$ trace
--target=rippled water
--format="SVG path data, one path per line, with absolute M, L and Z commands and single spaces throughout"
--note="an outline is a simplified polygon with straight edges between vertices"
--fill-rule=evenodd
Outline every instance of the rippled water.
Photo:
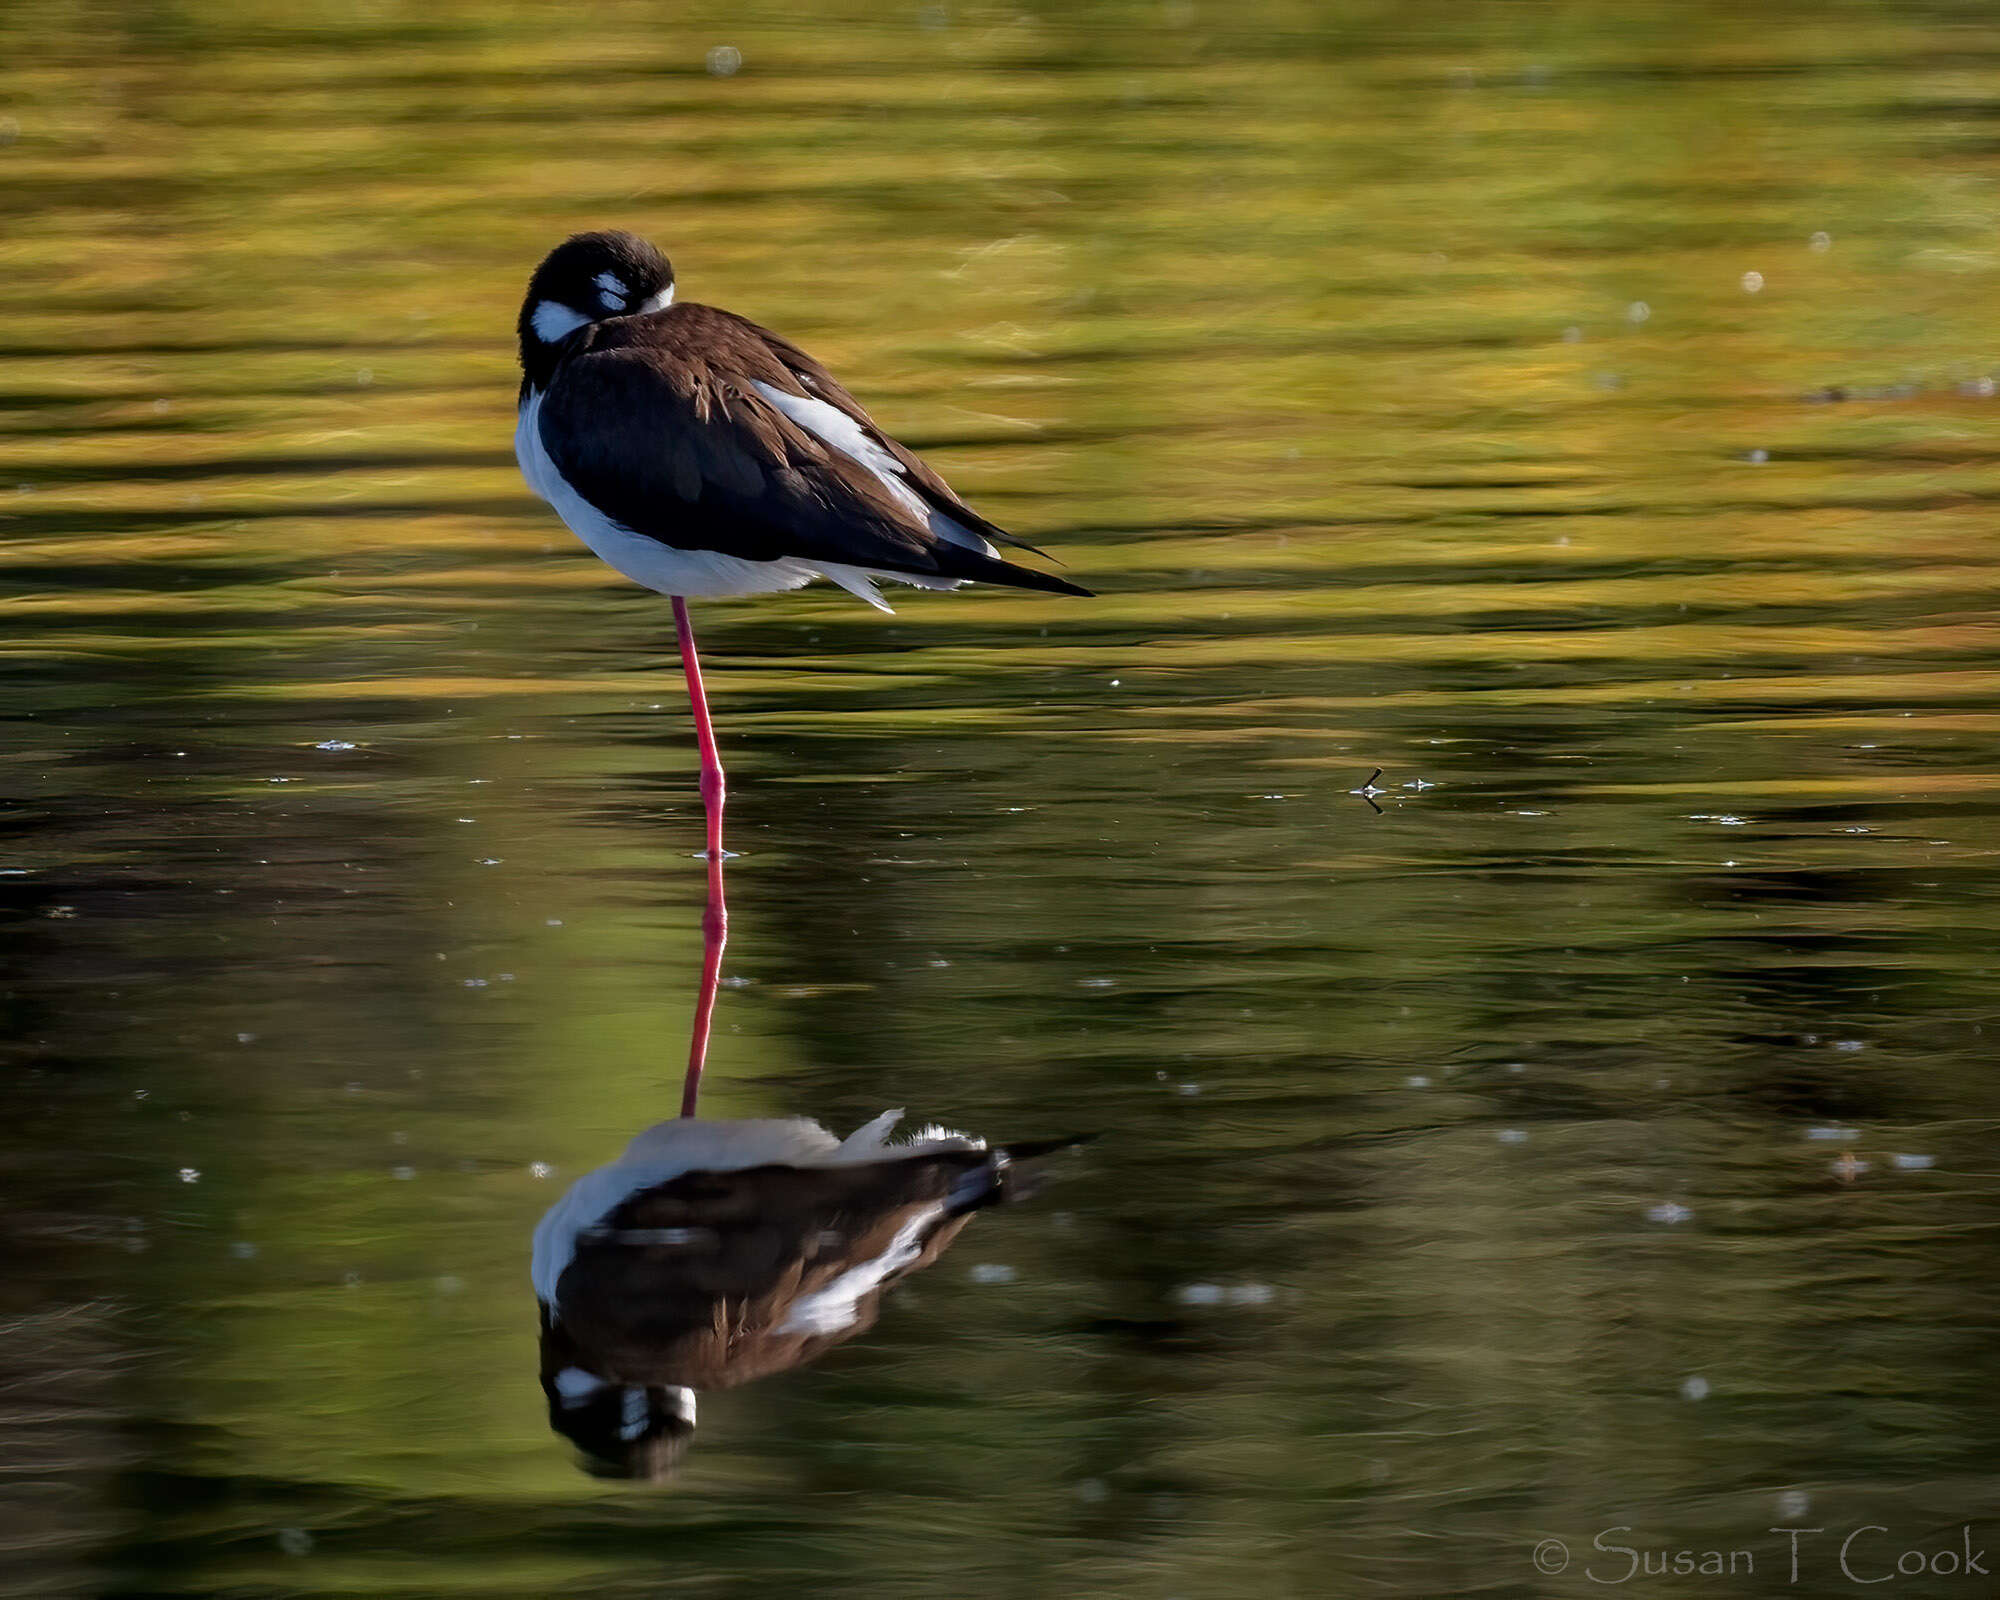
M 1837 1592 L 1841 1536 L 1861 1578 L 1978 1535 L 1997 1491 L 1995 1118 L 2000 377 L 2000 39 L 1978 6 L 1167 6 L 700 8 L 470 4 L 21 6 L 0 17 L 0 775 L 6 806 L 0 1520 L 15 1594 L 1579 1595 L 1627 1572 L 1619 1548 L 1754 1550 L 1754 1574 L 1630 1578 L 1643 1593 Z M 700 948 L 699 798 L 666 607 L 595 566 L 514 476 L 512 321 L 528 267 L 566 229 L 615 223 L 661 239 L 689 297 L 728 304 L 804 341 L 995 519 L 1054 549 L 1101 598 L 907 594 L 887 619 L 831 589 L 698 609 L 732 782 L 732 935 L 705 1110 L 856 1126 L 889 1105 L 998 1138 L 1096 1131 L 1031 1205 L 985 1216 L 823 1362 L 707 1399 L 698 1444 L 668 1489 L 601 1483 L 549 1432 L 538 1384 L 527 1235 L 561 1188 L 674 1107 Z M 1882 1592 L 1990 1593 L 1961 1573 Z

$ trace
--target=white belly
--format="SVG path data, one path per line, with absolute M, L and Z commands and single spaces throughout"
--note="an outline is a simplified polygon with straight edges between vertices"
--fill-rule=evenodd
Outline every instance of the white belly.
M 517 460 L 529 488 L 552 506 L 565 524 L 601 559 L 631 580 L 663 594 L 690 597 L 714 597 L 778 591 L 800 587 L 823 572 L 796 560 L 755 561 L 711 551 L 683 551 L 631 531 L 602 514 L 567 483 L 548 456 L 539 433 L 540 391 L 531 390 L 519 413 L 515 441 Z

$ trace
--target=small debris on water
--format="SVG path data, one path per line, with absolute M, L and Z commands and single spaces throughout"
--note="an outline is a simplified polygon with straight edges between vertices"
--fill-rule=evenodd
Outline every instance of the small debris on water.
M 1693 1214 L 1692 1210 L 1675 1202 L 1661 1202 L 1649 1207 L 1645 1214 L 1648 1221 L 1665 1225 L 1677 1225 L 1691 1219 Z
M 1016 1281 L 1018 1274 L 1012 1266 L 999 1263 L 981 1263 L 973 1266 L 968 1275 L 972 1282 L 983 1285 L 1004 1285 Z
M 352 742 L 338 739 L 327 739 L 316 744 L 313 748 L 325 752 L 341 752 L 352 751 L 358 747 Z
M 546 1180 L 552 1177 L 555 1171 L 554 1167 L 548 1163 L 541 1161 L 535 1161 L 528 1166 L 528 1173 L 534 1180 Z
M 1809 1140 L 1819 1142 L 1850 1141 L 1860 1138 L 1860 1131 L 1854 1128 L 1838 1126 L 1815 1126 L 1807 1129 L 1805 1137 Z
M 1898 1153 L 1891 1156 L 1892 1163 L 1898 1170 L 1928 1170 L 1934 1166 L 1935 1160 L 1933 1155 L 1916 1153 Z
M 1498 1142 L 1512 1146 L 1524 1145 L 1528 1140 L 1529 1136 L 1527 1130 L 1510 1128 L 1499 1130 L 1496 1135 Z
M 1681 1396 L 1688 1401 L 1697 1402 L 1707 1398 L 1711 1391 L 1710 1383 L 1703 1376 L 1693 1375 L 1683 1381 L 1680 1387 Z

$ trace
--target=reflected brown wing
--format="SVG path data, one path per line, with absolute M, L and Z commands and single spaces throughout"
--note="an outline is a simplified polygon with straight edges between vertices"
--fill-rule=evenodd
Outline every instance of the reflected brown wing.
M 962 1226 L 970 1210 L 1005 1194 L 1004 1170 L 989 1151 L 970 1151 L 832 1168 L 771 1167 L 687 1174 L 628 1199 L 599 1226 L 582 1234 L 559 1288 L 560 1322 L 545 1328 L 544 1365 L 576 1365 L 623 1383 L 685 1385 L 700 1390 L 730 1387 L 810 1360 L 872 1325 L 882 1289 L 933 1262 Z M 844 1274 L 881 1259 L 907 1227 L 921 1231 L 917 1254 L 856 1298 L 852 1322 L 827 1331 L 786 1329 L 787 1315 L 802 1297 L 826 1288 Z

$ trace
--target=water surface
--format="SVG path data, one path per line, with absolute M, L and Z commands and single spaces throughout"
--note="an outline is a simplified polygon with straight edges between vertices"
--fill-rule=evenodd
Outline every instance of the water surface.
M 8 1273 L 0 1277 L 0 1524 L 16 1592 L 67 1595 L 1574 1595 L 1626 1570 L 1589 1543 L 1756 1551 L 1754 1574 L 1630 1580 L 1645 1593 L 1790 1593 L 1780 1525 L 1806 1526 L 1804 1588 L 1834 1593 L 1836 1536 L 1879 1523 L 1863 1577 L 1990 1514 L 1997 1486 L 1995 1080 L 2000 378 L 2000 38 L 1979 6 L 819 6 L 102 4 L 22 3 L 0 18 L 0 677 Z M 512 323 L 527 270 L 568 229 L 612 224 L 659 238 L 690 297 L 730 305 L 803 341 L 994 519 L 1053 549 L 1100 598 L 906 594 L 885 618 L 831 589 L 697 609 L 732 778 L 732 937 L 705 1107 L 716 1116 L 810 1115 L 843 1132 L 892 1105 L 994 1138 L 1099 1132 L 1034 1205 L 982 1217 L 858 1339 L 815 1365 L 713 1398 L 674 1487 L 639 1491 L 581 1474 L 541 1412 L 527 1235 L 561 1187 L 673 1109 L 700 948 L 700 805 L 666 607 L 593 564 L 514 475 Z M 1984 1593 L 1961 1575 L 1893 1592 Z

